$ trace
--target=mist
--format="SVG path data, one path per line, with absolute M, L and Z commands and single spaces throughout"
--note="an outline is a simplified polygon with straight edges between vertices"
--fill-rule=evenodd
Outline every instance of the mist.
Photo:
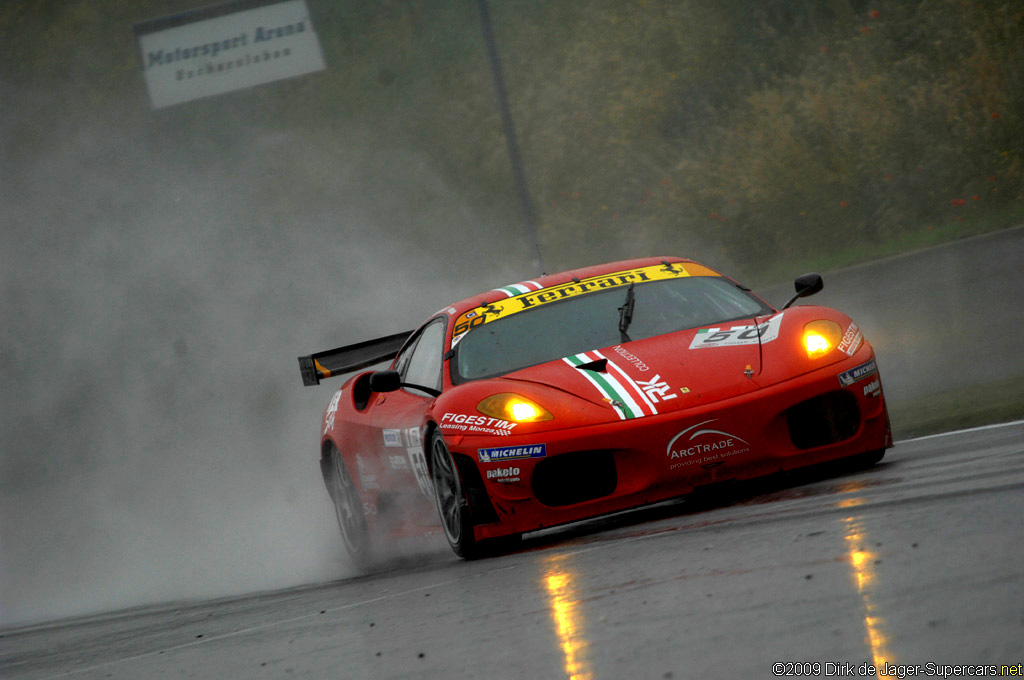
M 302 388 L 296 356 L 411 328 L 448 302 L 493 285 L 526 277 L 527 260 L 485 261 L 471 255 L 489 246 L 515 252 L 504 225 L 488 225 L 465 209 L 428 163 L 409 149 L 374 149 L 371 156 L 385 174 L 364 161 L 371 151 L 346 143 L 346 160 L 327 156 L 332 149 L 297 147 L 286 133 L 251 138 L 252 152 L 230 167 L 198 167 L 188 154 L 154 156 L 144 143 L 144 130 L 79 120 L 52 135 L 26 165 L 2 163 L 5 217 L 3 260 L 3 429 L 0 570 L 3 586 L 2 623 L 27 622 L 160 601 L 207 597 L 346 577 L 353 573 L 343 553 L 334 515 L 318 469 L 318 419 L 336 384 Z M 430 194 L 435 204 L 454 206 L 424 216 L 425 203 L 403 200 L 401 191 L 371 189 L 405 185 Z M 432 224 L 430 245 L 418 242 L 404 226 Z M 267 211 L 267 177 L 284 198 Z M 331 190 L 303 202 L 311 182 Z M 331 177 L 310 177 L 327 167 Z

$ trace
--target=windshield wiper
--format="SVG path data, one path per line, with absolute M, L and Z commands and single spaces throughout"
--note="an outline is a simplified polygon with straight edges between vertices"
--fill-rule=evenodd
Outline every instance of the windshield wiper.
M 635 283 L 631 283 L 628 288 L 624 305 L 618 308 L 619 314 L 619 321 L 618 328 L 620 332 L 622 342 L 630 342 L 627 332 L 632 320 L 635 301 L 634 292 L 634 287 Z

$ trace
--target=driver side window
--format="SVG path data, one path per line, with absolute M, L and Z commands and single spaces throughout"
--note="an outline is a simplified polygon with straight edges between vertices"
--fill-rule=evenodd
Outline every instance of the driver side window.
M 402 376 L 402 382 L 433 388 L 437 390 L 441 390 L 441 369 L 445 328 L 444 319 L 438 319 L 424 328 L 411 351 L 408 355 L 401 358 L 396 368 Z

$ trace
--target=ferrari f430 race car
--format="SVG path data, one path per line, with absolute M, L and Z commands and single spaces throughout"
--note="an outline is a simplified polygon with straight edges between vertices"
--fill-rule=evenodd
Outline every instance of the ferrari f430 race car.
M 500 543 L 524 533 L 683 496 L 712 483 L 751 478 L 841 458 L 876 462 L 893 443 L 874 351 L 851 318 L 830 308 L 791 304 L 822 289 L 821 276 L 812 273 L 796 279 L 796 294 L 780 311 L 729 277 L 695 262 L 677 258 L 652 258 L 612 263 L 546 276 L 482 293 L 442 309 L 415 330 L 298 358 L 304 385 L 392 360 L 389 369 L 356 373 L 333 394 L 320 422 L 320 464 L 348 552 L 360 567 L 372 564 L 374 543 L 381 535 L 441 529 L 455 553 L 468 559 L 485 555 Z

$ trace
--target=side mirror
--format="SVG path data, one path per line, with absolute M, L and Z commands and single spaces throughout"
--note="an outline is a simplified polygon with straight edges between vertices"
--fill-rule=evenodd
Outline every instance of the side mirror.
M 809 273 L 797 277 L 794 282 L 795 294 L 782 308 L 783 310 L 789 307 L 799 298 L 813 295 L 819 292 L 823 289 L 823 280 L 820 274 L 816 273 Z
M 372 373 L 369 378 L 369 386 L 372 391 L 380 393 L 393 392 L 399 390 L 401 386 L 401 378 L 398 372 L 393 370 L 380 370 Z

